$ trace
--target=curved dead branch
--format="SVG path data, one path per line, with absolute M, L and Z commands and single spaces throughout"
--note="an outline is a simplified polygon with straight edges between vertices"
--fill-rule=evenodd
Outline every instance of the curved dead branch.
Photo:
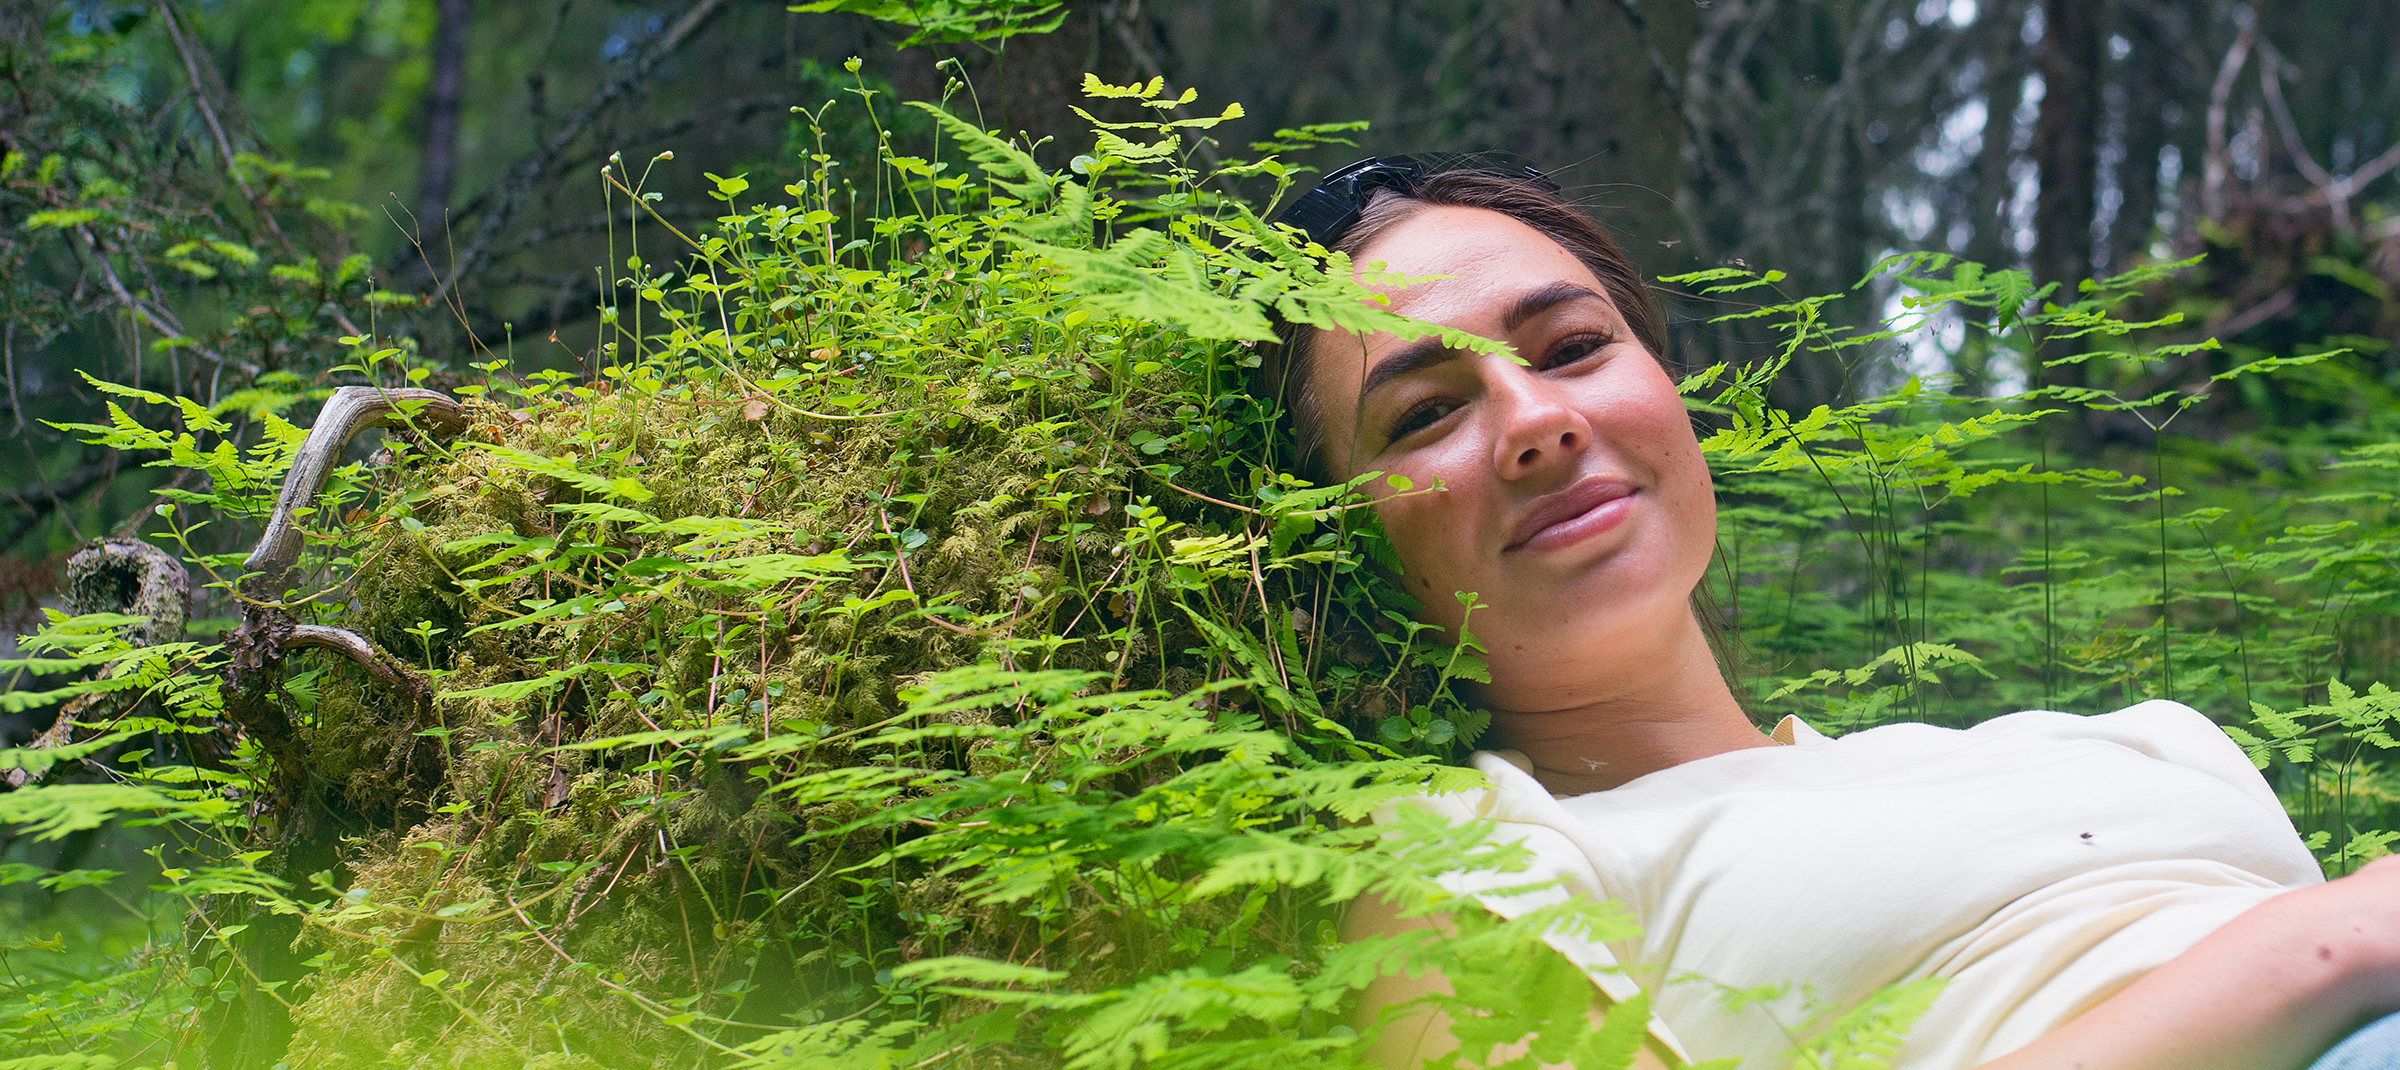
M 312 625 L 296 625 L 280 640 L 279 647 L 284 652 L 307 648 L 329 650 L 342 654 L 357 664 L 380 684 L 415 697 L 423 691 L 426 682 L 413 669 L 370 640 L 352 631 L 336 627 Z
M 280 709 L 263 700 L 270 681 L 257 672 L 293 649 L 324 649 L 346 656 L 377 682 L 400 693 L 419 713 L 429 706 L 432 690 L 420 674 L 366 637 L 342 628 L 296 624 L 280 600 L 291 587 L 304 540 L 300 516 L 313 510 L 329 476 L 354 436 L 371 427 L 410 426 L 446 437 L 465 429 L 465 408 L 455 399 L 436 391 L 413 388 L 342 387 L 326 402 L 289 470 L 266 529 L 246 563 L 241 584 L 241 622 L 227 638 L 226 712 L 273 755 L 280 776 L 296 779 L 303 759 L 296 730 Z
M 463 405 L 446 394 L 421 388 L 377 388 L 353 386 L 338 388 L 325 404 L 289 470 L 265 532 L 245 564 L 241 590 L 246 600 L 273 601 L 287 591 L 304 541 L 298 514 L 311 508 L 352 437 L 369 428 L 412 425 L 447 437 L 463 429 L 467 421 Z M 419 405 L 412 417 L 403 416 L 403 406 Z

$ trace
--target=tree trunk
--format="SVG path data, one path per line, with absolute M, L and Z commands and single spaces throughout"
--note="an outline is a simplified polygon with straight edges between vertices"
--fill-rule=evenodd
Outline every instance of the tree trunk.
M 446 209 L 457 171 L 457 140 L 465 86 L 465 40 L 470 14 L 470 0 L 439 0 L 432 56 L 432 76 L 428 100 L 424 174 L 418 212 L 418 233 L 428 240 L 447 228 Z
M 2092 261 L 2098 135 L 2101 119 L 2100 95 L 2102 6 L 2099 0 L 2045 0 L 2040 62 L 2044 88 L 2033 147 L 2039 177 L 2032 267 L 2036 282 L 2060 284 L 2052 299 L 2062 305 L 2075 301 L 2077 284 L 2089 277 Z M 2084 385 L 2081 365 L 2041 370 L 2035 381 L 2044 384 Z M 2047 361 L 2066 355 L 2046 345 L 2041 355 Z
M 1987 35 L 1984 95 L 1986 114 L 1981 143 L 1975 162 L 1975 184 L 1972 196 L 1972 232 L 1964 255 L 1992 269 L 2014 266 L 2018 261 L 2009 243 L 2008 206 L 2014 190 L 2009 168 L 2014 159 L 2015 115 L 2021 103 L 2024 83 L 2017 23 L 2022 21 L 2020 5 L 2006 0 L 1986 4 L 1978 25 Z
M 2069 290 L 2060 297 L 2072 300 L 2072 286 L 2090 275 L 2100 108 L 2100 4 L 2095 0 L 2046 0 L 2040 64 L 2044 87 L 2033 148 L 2040 180 L 2035 216 L 2036 236 L 2033 264 L 2038 282 L 2059 282 Z
M 2120 27 L 2132 48 L 2116 74 L 2125 91 L 2124 158 L 2118 172 L 2123 201 L 2108 234 L 2108 270 L 2115 274 L 2131 268 L 2150 243 L 2159 207 L 2158 173 L 2161 152 L 2174 133 L 2163 114 L 2169 101 L 2180 95 L 2175 60 L 2156 12 L 2127 5 L 2121 9 Z
M 1970 235 L 1962 255 L 1994 271 L 2018 266 L 2022 263 L 2010 240 L 2010 205 L 2016 189 L 2010 169 L 2015 160 L 2016 114 L 2023 98 L 2023 48 L 2019 36 L 2024 7 L 2016 0 L 1984 0 L 1976 29 L 1985 35 L 1983 98 L 1987 115 L 1974 165 L 1974 185 L 1969 193 Z M 1972 396 L 1988 396 L 1994 384 L 1992 340 L 1985 338 L 1982 344 L 1964 347 L 1954 359 L 1953 371 L 1959 376 L 1958 392 Z

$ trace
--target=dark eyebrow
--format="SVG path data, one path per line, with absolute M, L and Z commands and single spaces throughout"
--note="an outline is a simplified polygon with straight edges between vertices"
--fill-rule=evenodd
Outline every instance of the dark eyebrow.
M 1408 344 L 1376 364 L 1365 376 L 1360 393 L 1362 399 L 1379 387 L 1394 378 L 1441 364 L 1458 356 L 1460 351 L 1445 345 L 1436 337 L 1428 337 Z M 1513 332 L 1535 317 L 1560 304 L 1584 298 L 1601 299 L 1601 295 L 1586 287 L 1571 282 L 1560 281 L 1547 284 L 1520 297 L 1503 316 L 1503 329 Z
M 1583 298 L 1599 299 L 1600 295 L 1585 287 L 1569 282 L 1560 281 L 1548 284 L 1522 297 L 1508 310 L 1503 320 L 1503 328 L 1513 332 L 1534 317 L 1560 304 Z
M 1447 346 L 1437 337 L 1427 337 L 1409 344 L 1380 361 L 1369 370 L 1363 382 L 1360 394 L 1362 400 L 1383 384 L 1397 377 L 1444 363 L 1458 356 L 1460 351 Z

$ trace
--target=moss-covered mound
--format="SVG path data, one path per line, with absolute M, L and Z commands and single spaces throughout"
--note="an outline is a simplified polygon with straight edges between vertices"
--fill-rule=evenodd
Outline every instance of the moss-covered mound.
M 431 679 L 430 708 L 338 659 L 290 654 L 266 697 L 299 726 L 309 784 L 255 832 L 293 897 L 227 906 L 212 923 L 258 926 L 221 944 L 281 992 L 232 1004 L 228 1018 L 289 1018 L 291 1066 L 654 1065 L 730 1058 L 763 1027 L 804 1027 L 754 1057 L 914 1045 L 942 1024 L 981 1031 L 980 1057 L 1010 1063 L 1058 1043 L 998 1026 L 987 1001 L 940 995 L 909 964 L 970 956 L 1103 992 L 1187 968 L 1308 970 L 1331 933 L 1282 882 L 1196 888 L 1227 840 L 1273 829 L 1339 829 L 1311 815 L 1332 787 L 1421 780 L 1426 760 L 1340 768 L 1303 787 L 1275 780 L 1325 760 L 1389 757 L 1376 738 L 1437 755 L 1471 737 L 1477 717 L 1448 699 L 1441 665 L 1367 593 L 1353 505 L 1273 469 L 1272 409 L 1243 392 L 1254 342 L 1265 321 L 1200 261 L 1274 269 L 1251 217 L 1228 204 L 1092 254 L 1074 230 L 1192 200 L 1188 174 L 1124 194 L 1011 170 L 1013 150 L 962 131 L 1016 197 L 970 212 L 979 190 L 907 158 L 889 161 L 924 211 L 864 220 L 834 214 L 826 182 L 787 188 L 801 203 L 748 208 L 728 181 L 728 217 L 667 267 L 626 261 L 640 304 L 614 310 L 600 375 L 472 383 L 469 427 L 449 441 L 395 440 L 382 467 L 350 470 L 315 511 L 317 597 L 297 612 L 362 635 Z M 1215 301 L 1254 325 L 1211 332 L 1207 316 L 1140 315 L 1141 287 L 1181 279 L 1180 302 Z M 1232 748 L 1273 773 L 1246 787 L 1179 782 Z M 239 1058 L 272 1054 L 282 1031 L 250 1023 Z M 1084 259 L 1107 254 L 1140 273 L 1114 290 Z M 401 367 L 396 351 L 361 352 L 371 375 Z M 835 247 L 837 225 L 871 237 Z

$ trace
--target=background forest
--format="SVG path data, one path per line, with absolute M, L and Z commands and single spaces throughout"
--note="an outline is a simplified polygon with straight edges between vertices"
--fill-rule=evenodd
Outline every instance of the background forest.
M 1618 1066 L 1641 1040 L 1543 1000 L 1542 924 L 1626 925 L 1602 907 L 1481 919 L 1444 944 L 1337 942 L 1340 905 L 1364 889 L 1436 907 L 1428 876 L 1468 864 L 1474 829 L 1358 824 L 1395 797 L 1464 783 L 1476 649 L 1411 627 L 1353 486 L 1315 487 L 1281 468 L 1272 409 L 1243 390 L 1269 316 L 1360 323 L 1348 272 L 1259 221 L 1316 172 L 1377 152 L 1509 150 L 1541 164 L 1614 231 L 1657 286 L 1724 507 L 1713 598 L 1744 699 L 1762 725 L 1791 712 L 1832 733 L 1903 719 L 1962 725 L 2027 707 L 2092 713 L 2166 696 L 2206 711 L 2251 752 L 2332 874 L 2400 843 L 2391 682 L 2400 674 L 2400 4 L 2029 0 L 815 2 L 784 4 L 347 0 L 6 3 L 0 39 L 0 325 L 8 426 L 0 535 L 0 1066 L 1341 1065 L 1359 1058 L 1347 998 L 1377 970 L 1410 963 L 1512 982 L 1455 999 L 1489 1016 L 1473 1046 L 1538 1033 L 1545 1058 Z M 1882 1066 L 1930 991 L 1896 990 L 1856 1007 L 1787 1003 L 1799 1066 Z

